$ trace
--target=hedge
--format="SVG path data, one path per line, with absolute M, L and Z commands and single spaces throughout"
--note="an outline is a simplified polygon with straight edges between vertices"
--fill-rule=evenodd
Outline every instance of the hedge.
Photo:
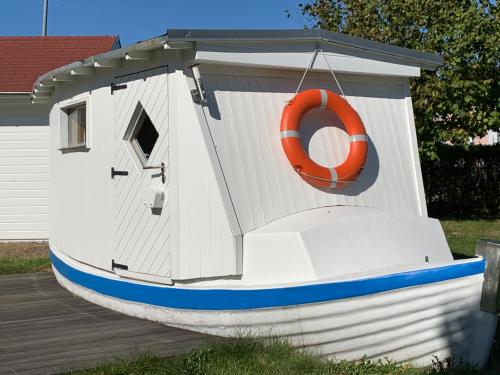
M 473 146 L 465 147 L 442 145 L 438 147 L 438 160 L 422 160 L 422 172 L 426 195 L 429 216 L 439 218 L 500 218 L 500 144 L 488 146 Z

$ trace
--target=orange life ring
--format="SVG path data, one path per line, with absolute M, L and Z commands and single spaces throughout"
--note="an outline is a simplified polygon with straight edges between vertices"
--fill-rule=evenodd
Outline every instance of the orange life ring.
M 357 112 L 349 105 L 347 101 L 338 95 L 328 90 L 318 89 L 310 89 L 301 92 L 288 103 L 283 111 L 280 128 L 281 141 L 286 155 L 293 167 L 302 178 L 316 187 L 339 188 L 350 182 L 355 181 L 365 164 L 368 148 L 366 130 Z M 321 108 L 334 112 L 344 125 L 350 140 L 350 149 L 346 160 L 340 165 L 333 167 L 322 166 L 313 161 L 304 150 L 301 144 L 299 131 L 301 119 L 305 113 L 314 108 Z

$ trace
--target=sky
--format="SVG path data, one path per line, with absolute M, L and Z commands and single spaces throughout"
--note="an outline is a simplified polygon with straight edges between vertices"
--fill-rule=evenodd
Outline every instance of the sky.
M 304 0 L 169 0 L 49 0 L 48 27 L 48 35 L 119 35 L 123 46 L 164 34 L 168 28 L 287 28 L 303 28 L 305 20 L 301 14 L 298 4 Z M 43 0 L 0 0 L 0 35 L 42 35 Z M 287 18 L 286 9 L 293 17 Z

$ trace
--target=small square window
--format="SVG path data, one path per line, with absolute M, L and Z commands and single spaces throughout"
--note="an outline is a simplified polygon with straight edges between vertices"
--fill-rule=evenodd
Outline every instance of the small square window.
M 145 166 L 151 154 L 159 136 L 158 132 L 147 113 L 139 102 L 135 111 L 125 135 L 124 139 L 129 142 L 135 154 L 138 158 L 143 167 Z
M 62 148 L 77 148 L 86 147 L 87 137 L 87 115 L 86 104 L 79 104 L 62 109 L 63 120 L 61 123 L 61 144 Z

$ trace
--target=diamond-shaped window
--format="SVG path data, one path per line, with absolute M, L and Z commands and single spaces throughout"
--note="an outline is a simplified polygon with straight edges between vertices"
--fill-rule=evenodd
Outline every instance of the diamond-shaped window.
M 149 158 L 158 139 L 159 134 L 152 121 L 140 102 L 139 102 L 135 110 L 125 134 L 124 140 L 129 142 L 134 154 L 136 155 L 142 166 L 145 166 Z

